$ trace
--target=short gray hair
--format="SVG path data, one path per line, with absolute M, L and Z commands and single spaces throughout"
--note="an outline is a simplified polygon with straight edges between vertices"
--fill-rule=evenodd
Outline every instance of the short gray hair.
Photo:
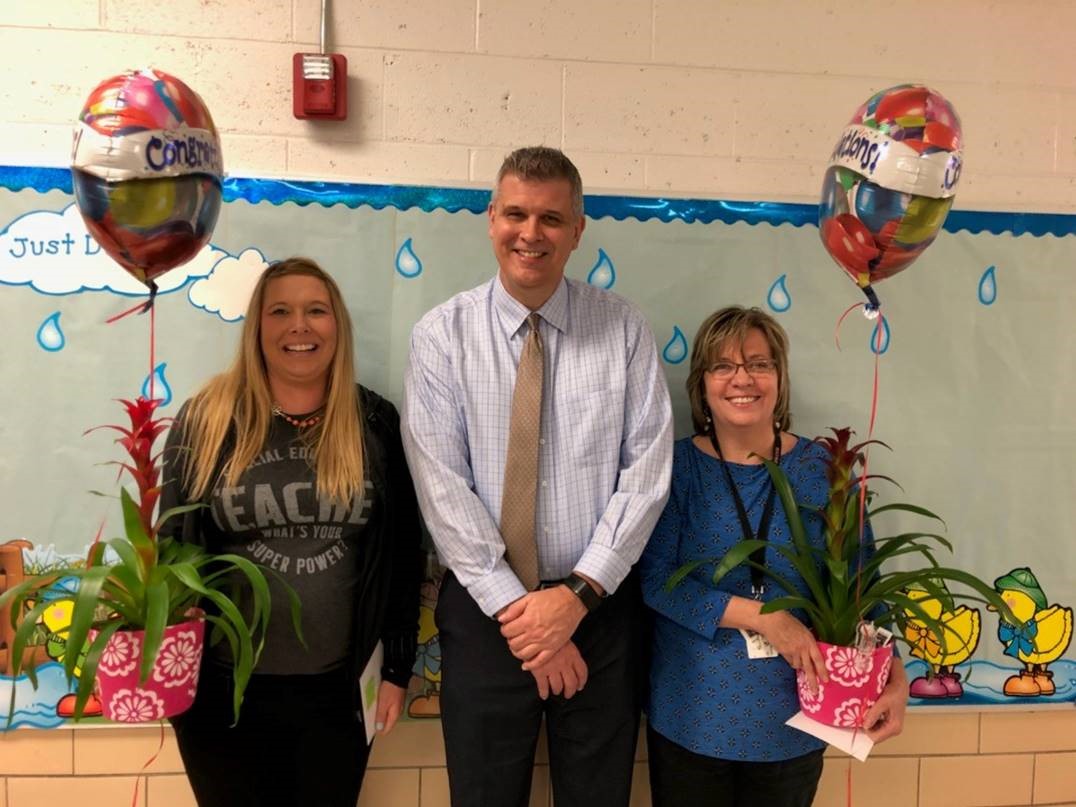
M 505 176 L 514 176 L 525 181 L 545 181 L 563 179 L 568 181 L 571 193 L 573 215 L 581 217 L 584 211 L 582 183 L 578 169 L 564 153 L 557 149 L 544 146 L 519 148 L 506 156 L 497 174 L 490 202 L 495 204 L 498 188 Z

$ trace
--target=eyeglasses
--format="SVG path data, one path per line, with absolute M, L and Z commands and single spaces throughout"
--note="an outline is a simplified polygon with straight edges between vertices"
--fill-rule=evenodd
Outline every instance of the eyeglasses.
M 771 359 L 753 359 L 746 362 L 740 363 L 725 361 L 719 361 L 710 366 L 709 372 L 718 378 L 725 379 L 733 377 L 741 367 L 751 376 L 770 375 L 776 371 L 777 363 Z

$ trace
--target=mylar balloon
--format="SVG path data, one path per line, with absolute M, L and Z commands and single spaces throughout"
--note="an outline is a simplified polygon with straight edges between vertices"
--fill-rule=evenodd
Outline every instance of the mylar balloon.
M 105 251 L 125 269 L 153 290 L 154 278 L 194 257 L 210 238 L 220 210 L 222 165 L 218 132 L 202 99 L 181 81 L 161 71 L 146 69 L 113 76 L 96 87 L 86 101 L 75 132 L 72 159 L 73 184 L 77 205 L 89 231 Z
M 952 204 L 962 166 L 960 120 L 950 104 L 938 93 L 921 85 L 900 85 L 877 93 L 858 109 L 842 134 L 832 154 L 824 180 L 819 216 L 820 234 L 827 251 L 865 292 L 874 308 L 879 304 L 871 285 L 897 273 L 914 261 L 935 238 Z

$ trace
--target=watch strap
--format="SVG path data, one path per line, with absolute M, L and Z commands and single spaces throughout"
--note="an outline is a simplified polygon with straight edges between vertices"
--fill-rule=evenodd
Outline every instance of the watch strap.
M 589 584 L 585 578 L 573 572 L 566 577 L 563 582 L 582 602 L 588 612 L 592 612 L 601 604 L 603 597 Z

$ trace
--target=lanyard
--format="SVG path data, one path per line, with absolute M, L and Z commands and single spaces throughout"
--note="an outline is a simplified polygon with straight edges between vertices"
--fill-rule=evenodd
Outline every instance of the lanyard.
M 719 460 L 732 495 L 742 530 L 744 540 L 752 540 L 767 541 L 775 503 L 776 489 L 771 479 L 767 497 L 759 524 L 759 530 L 757 535 L 752 530 L 746 510 L 730 471 L 723 457 L 716 435 L 716 430 L 712 426 L 709 435 L 711 444 Z M 765 591 L 764 574 L 766 559 L 766 547 L 762 546 L 750 555 L 750 560 L 758 565 L 750 568 L 752 596 L 760 600 Z M 781 445 L 780 432 L 775 430 L 773 453 L 773 463 L 779 463 L 781 456 Z

